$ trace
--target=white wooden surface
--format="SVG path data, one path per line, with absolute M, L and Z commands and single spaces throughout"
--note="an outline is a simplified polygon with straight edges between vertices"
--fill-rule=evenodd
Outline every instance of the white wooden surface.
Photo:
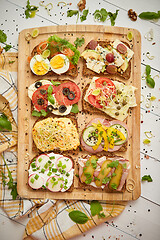
M 154 181 L 150 183 L 146 182 L 142 183 L 142 192 L 140 198 L 133 202 L 129 202 L 126 208 L 122 214 L 108 223 L 105 223 L 98 227 L 86 233 L 85 236 L 76 237 L 74 240 L 105 239 L 121 239 L 130 240 L 135 239 L 156 240 L 160 240 L 160 193 L 159 189 L 160 177 L 160 152 L 159 148 L 160 144 L 160 100 L 160 78 L 155 78 L 156 84 L 155 89 L 151 89 L 146 85 L 145 81 L 142 81 L 142 93 L 145 97 L 150 94 L 157 97 L 152 103 L 151 109 L 147 109 L 144 101 L 141 105 L 142 120 L 141 127 L 141 175 L 150 174 Z M 151 75 L 154 76 L 160 73 L 160 20 L 155 23 L 139 19 L 135 22 L 132 22 L 127 15 L 127 11 L 131 8 L 137 12 L 138 14 L 143 11 L 155 11 L 160 10 L 160 0 L 136 0 L 132 1 L 126 0 L 87 0 L 87 7 L 90 13 L 87 18 L 87 20 L 82 23 L 79 20 L 78 24 L 99 24 L 100 23 L 95 23 L 92 15 L 96 9 L 106 8 L 107 11 L 115 12 L 117 8 L 119 11 L 118 15 L 115 26 L 130 27 L 138 29 L 142 35 L 142 61 L 141 65 L 142 69 L 142 75 L 145 70 L 145 65 L 148 64 L 152 67 Z M 77 4 L 79 0 L 68 0 L 65 2 L 73 4 L 62 8 L 57 6 L 58 0 L 45 0 L 45 3 L 53 2 L 53 8 L 51 12 L 52 16 L 49 16 L 44 8 L 40 7 L 36 17 L 32 19 L 25 19 L 24 11 L 26 4 L 26 0 L 0 0 L 0 14 L 1 18 L 0 25 L 0 29 L 5 31 L 8 37 L 7 43 L 12 45 L 13 47 L 10 51 L 18 51 L 18 33 L 25 28 L 47 26 L 53 25 L 76 24 L 76 17 L 68 18 L 66 13 L 68 9 L 77 9 Z M 14 240 L 21 240 L 27 219 L 23 219 L 16 221 L 8 219 L 5 213 L 0 208 L 0 239 L 5 240 L 11 239 Z M 151 142 L 149 146 L 144 145 L 143 141 L 146 137 L 144 134 L 145 131 L 151 131 L 155 137 L 151 139 Z M 154 34 L 154 40 L 151 42 L 147 41 L 144 36 L 152 27 Z M 145 55 L 148 50 L 155 57 L 151 62 Z M 31 4 L 38 5 L 40 1 L 36 0 L 30 0 Z M 108 19 L 103 25 L 110 25 L 110 21 Z M 144 158 L 148 155 L 149 159 Z M 156 44 L 152 45 L 153 41 Z

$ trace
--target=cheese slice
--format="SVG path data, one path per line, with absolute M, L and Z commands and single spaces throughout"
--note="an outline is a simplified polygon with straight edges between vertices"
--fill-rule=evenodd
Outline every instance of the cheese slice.
M 113 44 L 113 48 L 117 49 L 118 44 L 122 44 L 127 48 L 127 52 L 126 52 L 125 56 L 128 62 L 129 62 L 132 57 L 133 57 L 134 53 L 131 49 L 127 47 L 124 43 L 117 39 L 116 39 Z
M 135 92 L 137 88 L 136 88 L 133 86 L 129 85 L 125 85 L 122 83 L 117 81 L 113 81 L 114 84 L 116 88 L 116 91 L 121 92 L 121 94 L 116 94 L 114 98 L 108 102 L 108 104 L 106 107 L 105 105 L 101 108 L 98 109 L 104 112 L 108 115 L 112 117 L 121 121 L 123 121 L 128 115 L 128 110 L 130 107 L 134 107 L 137 106 L 136 101 Z M 96 77 L 93 77 L 93 78 L 88 89 L 87 89 L 86 93 L 84 97 L 84 100 L 90 104 L 89 100 L 88 102 L 88 97 L 95 88 L 95 80 L 99 78 Z M 120 108 L 118 111 L 117 107 Z

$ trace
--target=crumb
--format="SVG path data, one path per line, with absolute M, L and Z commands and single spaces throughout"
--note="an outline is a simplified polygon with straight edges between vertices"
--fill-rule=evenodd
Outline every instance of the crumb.
M 85 10 L 86 0 L 80 0 L 78 4 L 77 5 L 80 11 L 82 11 L 84 8 Z

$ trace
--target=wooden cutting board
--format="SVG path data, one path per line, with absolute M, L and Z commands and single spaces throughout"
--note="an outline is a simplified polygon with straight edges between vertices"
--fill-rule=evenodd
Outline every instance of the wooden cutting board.
M 136 200 L 140 195 L 141 190 L 140 177 L 140 103 L 141 81 L 141 38 L 140 34 L 137 30 L 125 28 L 91 25 L 76 25 L 72 26 L 52 26 L 39 28 L 40 33 L 38 37 L 28 42 L 24 39 L 27 32 L 31 33 L 33 29 L 26 29 L 21 32 L 19 36 L 18 68 L 18 173 L 17 177 L 18 185 L 18 192 L 21 197 L 30 198 L 70 199 L 83 199 L 90 200 L 88 199 L 106 200 L 110 201 L 112 200 L 121 201 Z M 53 34 L 57 34 L 60 38 L 67 38 L 72 44 L 76 38 L 84 36 L 85 40 L 85 44 L 79 49 L 82 53 L 86 44 L 92 39 L 105 40 L 103 39 L 112 40 L 119 39 L 127 42 L 133 47 L 134 55 L 131 61 L 131 76 L 129 80 L 123 80 L 117 77 L 113 77 L 112 79 L 116 79 L 125 82 L 125 84 L 131 84 L 137 88 L 136 95 L 137 105 L 138 106 L 129 111 L 129 115 L 127 119 L 127 124 L 130 131 L 130 137 L 128 141 L 128 145 L 127 152 L 121 153 L 116 152 L 116 155 L 123 156 L 130 161 L 131 167 L 127 182 L 127 187 L 132 187 L 133 180 L 135 183 L 135 188 L 131 191 L 124 190 L 126 191 L 123 193 L 107 193 L 103 190 L 100 189 L 90 190 L 79 188 L 78 179 L 75 175 L 74 180 L 74 187 L 72 192 L 57 193 L 53 193 L 46 190 L 34 190 L 29 187 L 27 183 L 28 181 L 28 169 L 30 161 L 37 153 L 32 150 L 33 141 L 32 138 L 32 127 L 36 120 L 36 118 L 31 116 L 31 102 L 27 95 L 28 86 L 39 79 L 43 79 L 43 77 L 34 76 L 31 73 L 27 59 L 30 55 L 33 48 L 42 41 L 43 41 Z M 87 123 L 92 119 L 102 115 L 100 114 L 84 114 L 81 110 L 81 100 L 79 104 L 80 113 L 77 114 L 78 128 L 80 134 L 86 123 Z M 74 81 L 79 84 L 82 91 L 89 81 L 90 83 L 90 79 L 82 76 L 82 62 L 80 58 L 78 65 L 79 71 L 78 77 Z M 132 31 L 134 36 L 132 42 L 128 42 L 126 37 L 129 30 Z M 75 163 L 77 162 L 79 156 L 86 155 L 86 152 L 79 152 L 77 156 L 73 156 Z M 51 79 L 65 79 L 64 75 L 56 77 L 48 77 Z M 75 164 L 75 173 L 78 173 L 78 165 Z

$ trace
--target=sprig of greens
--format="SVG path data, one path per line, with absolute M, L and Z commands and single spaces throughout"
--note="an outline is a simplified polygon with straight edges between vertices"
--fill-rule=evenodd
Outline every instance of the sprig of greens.
M 38 6 L 30 5 L 30 1 L 28 0 L 27 1 L 27 3 L 25 13 L 26 19 L 35 17 L 36 11 L 38 10 Z
M 86 10 L 87 9 L 83 10 L 83 13 L 80 18 L 82 23 L 84 21 L 85 21 L 87 17 L 89 10 L 88 9 Z
M 155 86 L 155 82 L 153 78 L 151 78 L 150 72 L 151 74 L 151 69 L 150 65 L 146 65 L 146 81 L 147 85 L 151 88 L 154 88 Z
M 39 117 L 44 116 L 42 117 L 46 117 L 48 113 L 47 111 L 46 113 L 46 111 L 42 109 L 40 112 L 35 110 L 32 111 L 32 116 Z
M 99 202 L 100 201 L 94 200 L 92 202 L 91 200 L 90 207 L 91 215 L 93 216 L 98 215 L 98 217 L 105 217 L 105 214 L 101 211 L 103 211 L 103 207 L 102 206 Z
M 112 27 L 113 26 L 115 25 L 115 21 L 117 17 L 119 9 L 118 11 L 117 9 L 115 13 L 105 11 L 107 10 L 103 8 L 99 10 L 96 10 L 94 13 L 94 19 L 100 22 L 105 22 L 108 16 L 111 22 Z
M 142 181 L 146 181 L 151 182 L 153 181 L 152 177 L 149 175 L 145 175 L 142 177 Z
M 10 170 L 9 169 L 7 164 L 2 154 L 2 158 L 6 166 L 8 172 L 8 176 L 9 180 L 8 183 L 6 180 L 7 178 L 4 174 L 2 170 L 1 171 L 2 177 L 2 181 L 4 186 L 7 185 L 9 190 L 10 188 L 11 190 L 12 199 L 14 200 L 16 199 L 18 194 L 17 191 L 17 183 L 13 181 L 12 175 Z
M 6 130 L 11 131 L 12 130 L 12 126 L 10 121 L 9 121 L 7 117 L 3 112 L 0 117 L 0 131 Z
M 84 37 L 80 38 L 77 37 L 75 41 L 74 42 L 76 48 L 80 47 L 84 44 L 85 40 Z
M 7 40 L 7 36 L 1 29 L 0 32 L 0 41 L 1 43 L 5 43 Z M 12 46 L 7 44 L 6 45 L 3 49 L 5 49 L 6 53 Z
M 77 15 L 77 19 L 76 24 L 78 22 L 79 16 L 79 11 L 77 10 L 68 10 L 67 13 L 67 17 L 71 17 L 75 15 Z

